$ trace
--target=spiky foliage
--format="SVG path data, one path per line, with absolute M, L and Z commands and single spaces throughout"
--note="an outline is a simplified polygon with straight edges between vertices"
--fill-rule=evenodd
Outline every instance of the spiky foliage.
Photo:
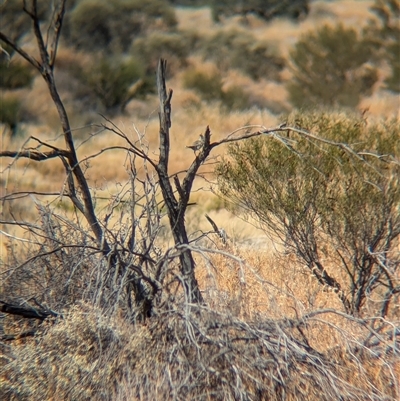
M 397 273 L 400 266 L 399 254 L 396 250 L 399 243 L 400 229 L 400 144 L 400 124 L 396 121 L 380 124 L 366 125 L 364 121 L 340 115 L 315 114 L 295 114 L 290 117 L 289 122 L 318 134 L 325 141 L 316 141 L 314 137 L 297 135 L 284 141 L 273 137 L 259 138 L 229 147 L 229 155 L 217 169 L 221 193 L 246 212 L 255 215 L 263 227 L 281 238 L 287 247 L 293 250 L 305 266 L 310 269 L 321 284 L 331 287 L 338 295 L 349 313 L 380 314 L 384 316 L 388 314 L 391 297 L 400 290 Z M 329 258 L 334 261 L 335 270 L 327 271 L 325 265 Z M 348 151 L 347 145 L 332 146 L 332 143 L 351 144 L 358 153 Z M 338 279 L 338 270 L 344 274 L 345 280 Z M 381 158 L 375 154 L 387 155 Z
M 378 78 L 376 69 L 366 64 L 372 58 L 372 49 L 357 33 L 355 29 L 345 27 L 340 24 L 334 27 L 327 25 L 317 30 L 304 34 L 296 44 L 290 55 L 292 64 L 293 78 L 289 81 L 287 86 L 291 102 L 297 107 L 312 108 L 320 105 L 353 107 L 357 105 L 362 95 L 370 94 L 373 86 Z

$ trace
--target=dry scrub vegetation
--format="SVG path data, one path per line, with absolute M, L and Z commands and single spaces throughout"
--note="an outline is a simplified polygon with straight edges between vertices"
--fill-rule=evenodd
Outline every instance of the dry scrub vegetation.
M 181 6 L 188 2 L 120 0 L 57 0 L 49 10 L 46 0 L 14 1 L 1 5 L 5 17 L 1 24 L 0 72 L 18 71 L 3 78 L 0 120 L 4 123 L 1 148 L 0 397 L 5 400 L 344 400 L 393 401 L 400 398 L 400 136 L 396 54 L 399 6 L 398 0 L 310 2 L 309 13 L 296 20 L 282 17 L 267 21 L 254 15 L 230 15 L 223 0 L 218 23 L 214 21 L 216 11 L 197 1 L 198 8 Z M 187 147 L 201 135 L 201 143 L 195 152 Z M 315 85 L 307 83 L 306 65 L 310 66 Z M 160 58 L 168 58 L 167 83 L 173 93 L 165 87 L 165 64 Z M 346 60 L 332 59 L 342 45 Z

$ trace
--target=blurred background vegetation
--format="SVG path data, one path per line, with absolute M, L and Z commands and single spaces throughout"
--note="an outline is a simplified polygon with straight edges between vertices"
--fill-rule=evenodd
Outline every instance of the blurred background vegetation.
M 126 112 L 128 104 L 135 99 L 145 104 L 154 94 L 154 71 L 159 56 L 169 60 L 169 78 L 177 76 L 177 85 L 193 92 L 199 98 L 188 100 L 188 104 L 219 104 L 223 113 L 229 110 L 248 110 L 253 107 L 264 108 L 274 115 L 295 108 L 327 107 L 357 109 L 369 108 L 368 103 L 383 103 L 382 97 L 392 96 L 400 91 L 400 53 L 399 2 L 395 0 L 360 1 L 348 2 L 254 0 L 246 2 L 232 0 L 214 1 L 121 0 L 110 2 L 103 0 L 70 0 L 67 4 L 57 71 L 63 96 L 68 99 L 71 111 L 117 115 Z M 37 84 L 30 68 L 4 45 L 0 56 L 1 122 L 15 134 L 19 122 L 38 122 L 42 113 L 26 100 L 26 96 L 36 97 Z M 21 0 L 10 0 L 1 5 L 1 30 L 23 45 L 29 46 L 32 40 L 28 33 L 30 26 L 28 18 L 21 10 Z M 39 13 L 44 22 L 49 12 L 46 1 L 38 1 Z M 351 6 L 364 10 L 357 20 L 363 23 L 353 24 Z M 18 111 L 24 103 L 28 105 L 24 113 Z M 348 7 L 346 13 L 339 13 L 340 7 Z M 267 88 L 280 88 L 272 94 Z

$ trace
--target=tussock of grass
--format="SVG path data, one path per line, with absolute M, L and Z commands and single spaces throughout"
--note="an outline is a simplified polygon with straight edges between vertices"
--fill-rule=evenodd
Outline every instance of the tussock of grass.
M 279 258 L 269 249 L 243 246 L 240 242 L 229 240 L 225 245 L 216 240 L 202 240 L 191 246 L 197 261 L 196 273 L 205 301 L 202 306 L 188 305 L 173 289 L 154 310 L 154 315 L 143 324 L 132 324 L 126 317 L 123 310 L 107 313 L 90 303 L 78 302 L 62 311 L 65 317 L 44 324 L 33 339 L 21 340 L 3 348 L 2 365 L 0 369 L 1 395 L 3 400 L 147 400 L 151 399 L 174 400 L 237 400 L 242 399 L 265 400 L 300 400 L 309 401 L 341 399 L 346 400 L 380 400 L 394 401 L 399 394 L 400 357 L 394 330 L 399 319 L 392 315 L 389 320 L 380 319 L 375 333 L 367 325 L 369 321 L 354 318 L 341 312 L 342 307 L 335 294 L 326 291 L 299 267 L 294 254 Z M 63 267 L 59 254 L 51 254 L 45 259 L 35 262 L 37 269 L 30 268 L 31 276 L 27 278 L 41 290 L 42 265 L 46 262 L 52 267 L 47 270 L 47 278 L 58 283 L 47 296 L 50 303 L 62 300 L 65 306 L 75 299 L 86 298 L 80 292 L 89 294 L 90 278 L 96 276 L 95 271 L 106 266 L 95 266 L 95 257 L 89 253 L 89 260 L 78 264 L 83 268 L 73 277 L 67 268 L 74 269 L 72 252 Z M 24 272 L 21 268 L 12 274 L 17 283 Z M 71 297 L 69 301 L 60 299 L 60 294 Z M 84 269 L 91 260 L 94 265 Z M 68 294 L 64 292 L 66 284 L 69 288 Z M 175 269 L 171 266 L 171 278 Z
M 104 317 L 101 312 L 85 304 L 72 309 L 65 318 L 43 329 L 43 333 L 28 344 L 14 349 L 12 362 L 1 369 L 3 399 L 14 400 L 144 400 L 154 399 L 165 400 L 235 400 L 242 399 L 265 400 L 360 400 L 394 400 L 396 396 L 396 366 L 392 355 L 353 346 L 343 335 L 341 342 L 334 348 L 325 352 L 317 352 L 309 346 L 303 324 L 297 325 L 296 321 L 260 319 L 256 321 L 241 319 L 227 309 L 223 313 L 204 308 L 197 309 L 177 305 L 174 309 L 162 310 L 144 326 L 131 327 L 117 317 L 111 318 Z

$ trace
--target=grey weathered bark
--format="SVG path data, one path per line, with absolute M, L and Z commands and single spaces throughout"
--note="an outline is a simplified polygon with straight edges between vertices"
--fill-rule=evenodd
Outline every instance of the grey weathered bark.
M 189 242 L 184 220 L 191 187 L 195 174 L 190 175 L 190 185 L 183 189 L 184 193 L 180 191 L 180 197 L 179 201 L 176 199 L 168 173 L 168 164 L 170 148 L 170 135 L 169 130 L 171 126 L 171 107 L 172 89 L 167 92 L 165 82 L 166 64 L 166 60 L 160 59 L 157 71 L 157 85 L 160 103 L 160 110 L 159 114 L 160 122 L 160 151 L 159 162 L 156 167 L 163 196 L 166 206 L 175 245 L 188 244 Z M 185 292 L 188 302 L 201 303 L 203 300 L 195 275 L 195 263 L 190 250 L 184 250 L 180 256 L 180 266 Z
M 62 317 L 62 315 L 56 312 L 50 310 L 46 310 L 42 308 L 41 309 L 37 309 L 30 306 L 22 305 L 17 305 L 5 302 L 0 300 L 0 312 L 32 319 L 44 320 L 49 317 Z

